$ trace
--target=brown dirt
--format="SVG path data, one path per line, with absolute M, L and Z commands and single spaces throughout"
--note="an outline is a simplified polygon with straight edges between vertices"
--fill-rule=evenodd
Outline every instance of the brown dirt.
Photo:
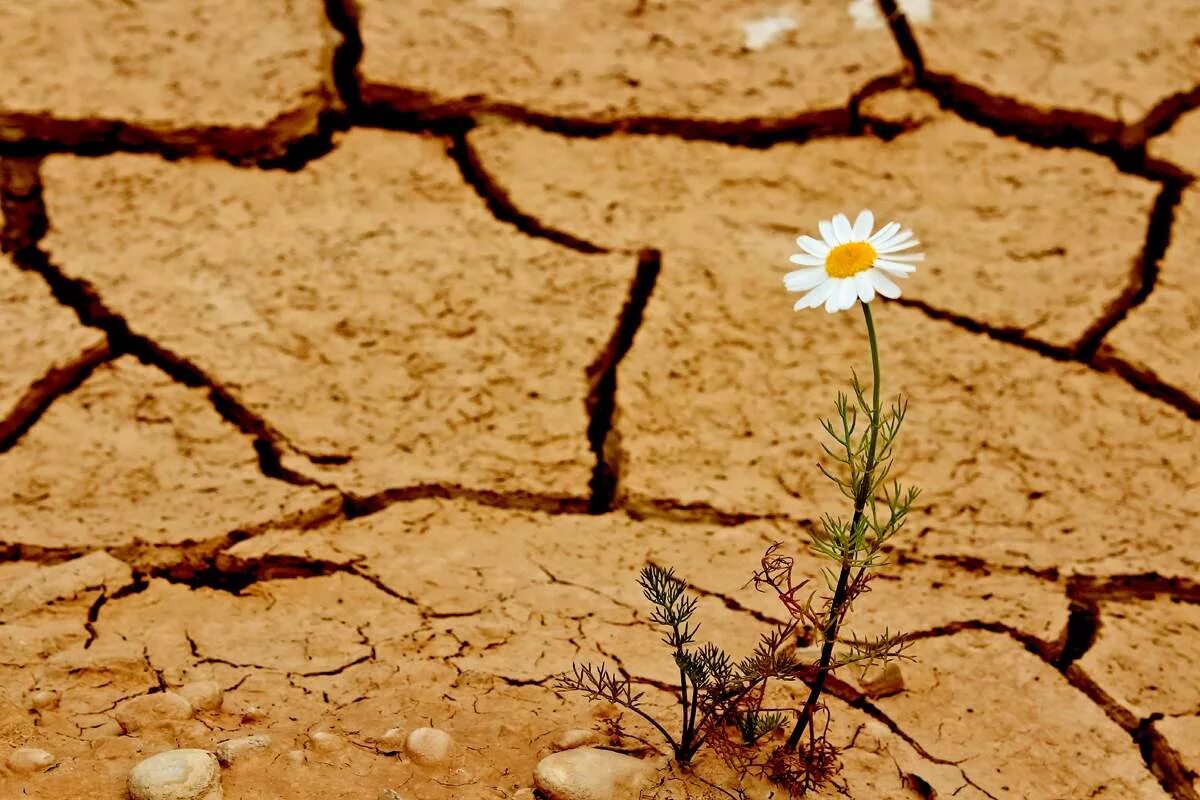
M 656 712 L 671 717 L 673 672 L 633 578 L 646 562 L 675 566 L 699 598 L 703 637 L 741 653 L 784 612 L 777 601 L 745 585 L 765 547 L 779 540 L 796 552 L 819 514 L 841 502 L 815 471 L 820 417 L 852 369 L 868 370 L 858 317 L 792 313 L 779 283 L 794 236 L 822 216 L 866 204 L 919 230 L 929 256 L 897 303 L 876 303 L 886 391 L 910 397 L 896 475 L 926 490 L 884 573 L 850 618 L 849 633 L 913 632 L 905 692 L 870 700 L 851 671 L 831 686 L 832 740 L 845 747 L 840 797 L 1197 799 L 1199 618 L 1200 388 L 1195 369 L 1200 193 L 1195 189 L 1200 21 L 1190 3 L 1162 1 L 1137 14 L 1106 6 L 935 2 L 931 21 L 856 31 L 844 4 L 781 9 L 802 23 L 759 50 L 744 48 L 742 24 L 782 10 L 745 4 L 477 2 L 463 4 L 329 1 L 209 8 L 197 3 L 10 4 L 0 9 L 5 110 L 0 113 L 1 301 L 5 362 L 0 385 L 0 797 L 118 800 L 137 760 L 173 746 L 211 748 L 226 738 L 268 732 L 271 746 L 222 770 L 226 798 L 373 799 L 389 788 L 418 800 L 516 798 L 563 730 L 606 726 L 613 713 L 550 686 L 573 660 L 603 660 L 632 676 Z M 399 752 L 394 734 L 433 723 L 459 742 L 450 764 L 423 768 Z M 223 687 L 224 703 L 175 720 L 167 711 L 203 680 Z M 656 798 L 710 797 L 699 779 L 662 769 Z M 49 750 L 56 766 L 31 776 L 3 766 L 18 746 Z M 730 777 L 707 757 L 696 774 L 721 784 Z M 626 717 L 626 733 L 652 741 L 652 730 Z M 801 552 L 797 568 L 816 577 L 820 563 Z

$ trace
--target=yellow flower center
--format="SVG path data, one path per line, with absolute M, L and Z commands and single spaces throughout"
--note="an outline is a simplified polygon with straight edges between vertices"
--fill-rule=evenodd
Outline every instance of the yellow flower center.
M 874 248 L 866 242 L 851 242 L 834 247 L 825 258 L 825 269 L 828 275 L 835 278 L 848 278 L 871 267 L 876 260 L 877 254 Z

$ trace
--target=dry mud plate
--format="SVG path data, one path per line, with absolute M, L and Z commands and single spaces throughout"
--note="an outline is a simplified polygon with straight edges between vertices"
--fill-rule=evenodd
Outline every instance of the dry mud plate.
M 668 769 L 651 727 L 553 687 L 573 661 L 602 660 L 633 681 L 653 713 L 673 719 L 676 672 L 634 579 L 645 564 L 674 565 L 698 598 L 703 638 L 743 654 L 785 609 L 746 583 L 767 545 L 781 540 L 807 575 L 821 567 L 802 547 L 820 514 L 844 502 L 815 469 L 822 417 L 852 369 L 870 370 L 858 314 L 793 313 L 781 283 L 794 238 L 823 218 L 867 206 L 917 229 L 928 257 L 897 301 L 876 302 L 885 393 L 910 397 L 896 477 L 925 488 L 886 570 L 850 616 L 848 635 L 907 630 L 916 638 L 900 692 L 878 697 L 849 670 L 830 686 L 831 741 L 843 749 L 843 770 L 824 796 L 856 799 L 1200 799 L 1200 367 L 1200 5 L 1182 0 L 1141 4 L 865 0 L 779 4 L 645 0 L 298 0 L 246 3 L 0 1 L 0 346 L 0 798 L 280 797 L 301 800 L 513 800 L 556 789 L 567 763 L 620 770 L 650 798 L 723 797 L 732 777 L 708 756 L 691 775 Z M 153 795 L 165 779 L 192 793 Z

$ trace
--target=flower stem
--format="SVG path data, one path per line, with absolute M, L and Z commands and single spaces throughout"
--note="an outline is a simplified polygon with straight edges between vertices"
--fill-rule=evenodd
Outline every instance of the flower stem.
M 848 547 L 843 550 L 840 571 L 824 633 L 824 640 L 817 672 L 810 689 L 810 693 L 785 746 L 785 751 L 795 751 L 805 730 L 809 724 L 831 670 L 830 665 L 840 622 L 845 611 L 850 575 L 855 558 Z M 861 523 L 876 466 L 876 450 L 880 416 L 880 368 L 876 335 L 869 304 L 862 303 L 871 354 L 873 378 L 872 393 L 872 407 L 868 448 L 863 475 L 856 491 L 853 515 L 849 533 L 851 541 Z

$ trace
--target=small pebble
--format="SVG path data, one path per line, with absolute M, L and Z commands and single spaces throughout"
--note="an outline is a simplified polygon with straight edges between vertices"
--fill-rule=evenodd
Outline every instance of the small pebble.
M 335 734 L 323 731 L 320 731 L 309 734 L 308 738 L 314 750 L 326 753 L 338 751 L 344 746 L 344 742 L 342 738 Z
M 157 692 L 136 697 L 125 701 L 118 705 L 114 711 L 114 716 L 124 732 L 129 733 L 144 729 L 157 727 L 171 722 L 190 719 L 194 715 L 194 710 L 190 702 L 180 695 L 172 692 Z
M 588 729 L 569 729 L 563 731 L 552 744 L 553 749 L 559 751 L 594 745 L 602 743 L 603 737 L 595 731 Z
M 445 761 L 449 756 L 454 743 L 452 737 L 444 731 L 429 727 L 415 729 L 410 732 L 405 742 L 405 750 L 407 754 L 414 762 L 426 766 L 436 765 Z
M 238 760 L 257 751 L 265 750 L 270 746 L 271 740 L 270 736 L 266 734 L 254 734 L 222 741 L 215 747 L 214 752 L 222 766 L 228 767 Z
M 128 784 L 129 794 L 132 800 L 222 800 L 223 794 L 220 782 L 220 768 L 216 757 L 207 751 L 196 749 L 178 749 L 157 754 L 138 763 L 130 773 Z
M 377 751 L 384 753 L 397 753 L 403 750 L 405 738 L 403 731 L 399 728 L 390 728 L 381 735 L 376 741 Z
M 627 755 L 594 748 L 580 748 L 552 754 L 543 759 L 535 769 L 534 778 L 537 789 L 551 800 L 626 800 L 637 796 L 654 773 L 654 765 Z
M 291 750 L 286 755 L 287 760 L 292 766 L 297 767 L 303 766 L 307 761 L 307 754 L 302 750 Z
M 15 750 L 9 755 L 6 763 L 12 771 L 21 774 L 30 774 L 44 771 L 55 763 L 55 757 L 47 751 L 35 748 L 22 747 Z
M 389 788 L 382 790 L 378 796 L 378 800 L 407 800 L 406 797 L 395 790 Z
M 893 661 L 881 666 L 873 666 L 867 669 L 858 681 L 864 693 L 871 698 L 878 698 L 898 693 L 905 688 L 903 676 L 898 662 Z
M 39 690 L 32 693 L 29 698 L 31 708 L 38 710 L 43 710 L 57 706 L 61 697 L 58 692 L 51 690 Z
M 218 683 L 208 680 L 192 682 L 184 685 L 178 689 L 178 694 L 189 700 L 195 709 L 202 711 L 215 711 L 220 709 L 224 698 L 224 691 Z

